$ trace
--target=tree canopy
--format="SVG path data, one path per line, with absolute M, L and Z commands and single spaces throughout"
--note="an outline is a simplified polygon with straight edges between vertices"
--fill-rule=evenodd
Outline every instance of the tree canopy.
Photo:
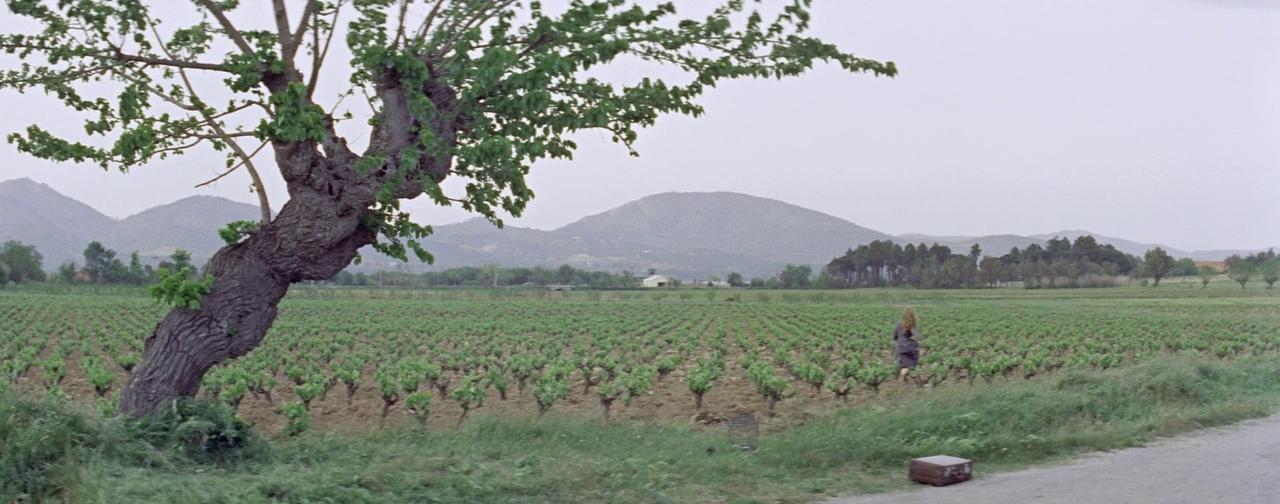
M 1147 251 L 1144 257 L 1144 272 L 1154 278 L 1155 285 L 1158 286 L 1161 279 L 1169 273 L 1173 268 L 1175 264 L 1175 259 L 1171 256 L 1161 247 L 1157 247 Z
M 363 223 L 376 231 L 378 250 L 405 259 L 407 250 L 429 260 L 419 241 L 431 231 L 400 210 L 399 200 L 425 194 L 441 205 L 459 205 L 501 225 L 502 213 L 519 216 L 534 193 L 524 181 L 531 165 L 542 159 L 572 157 L 575 132 L 600 129 L 633 154 L 638 131 L 664 114 L 701 115 L 698 97 L 721 81 L 736 78 L 779 78 L 801 74 L 818 62 L 832 62 L 849 71 L 894 76 L 895 65 L 858 57 L 808 35 L 811 0 L 790 0 L 777 9 L 757 1 L 729 0 L 700 18 L 678 18 L 675 4 L 609 0 L 575 0 L 554 9 L 542 1 L 490 0 L 358 0 L 270 2 L 195 0 L 195 16 L 183 23 L 169 22 L 140 0 L 72 2 L 8 0 L 9 11 L 39 23 L 38 32 L 0 35 L 0 48 L 25 62 L 0 76 L 0 88 L 44 91 L 84 115 L 84 135 L 69 137 L 35 125 L 8 137 L 20 151 L 45 159 L 93 163 L 123 171 L 203 146 L 226 154 L 227 173 L 244 168 L 261 203 L 263 223 L 272 215 L 255 154 L 271 144 L 284 179 L 365 193 L 372 208 Z M 336 99 L 367 100 L 370 131 L 365 151 L 356 153 L 334 125 L 353 116 L 337 106 L 322 107 L 316 91 L 335 35 L 343 35 L 351 56 L 349 81 Z M 684 76 L 675 82 L 646 77 L 620 85 L 592 76 L 598 66 L 651 64 L 678 68 Z M 308 168 L 279 163 L 282 154 L 316 148 L 333 176 L 315 177 Z M 447 176 L 466 179 L 464 194 L 447 194 L 440 184 Z M 108 96 L 93 96 L 104 82 L 113 85 Z M 236 23 L 251 14 L 260 23 Z
M 1028 287 L 1073 287 L 1115 284 L 1102 281 L 1102 277 L 1131 274 L 1139 262 L 1136 258 L 1120 251 L 1110 244 L 1099 244 L 1093 236 L 1083 235 L 1073 241 L 1064 237 L 1051 238 L 1043 246 L 1035 242 L 1024 249 L 1014 247 L 1002 257 L 982 256 L 981 247 L 975 243 L 970 246 L 968 255 L 956 254 L 949 246 L 925 243 L 901 245 L 889 240 L 878 240 L 848 250 L 844 255 L 835 258 L 822 269 L 823 285 L 838 288 L 861 287 L 906 286 L 933 288 L 975 287 L 980 285 L 995 286 L 1002 282 L 1021 282 Z
M 0 266 L 6 275 L 5 280 L 20 283 L 35 281 L 43 281 L 47 278 L 43 268 L 43 257 L 34 245 L 26 245 L 18 241 L 10 240 L 0 246 Z

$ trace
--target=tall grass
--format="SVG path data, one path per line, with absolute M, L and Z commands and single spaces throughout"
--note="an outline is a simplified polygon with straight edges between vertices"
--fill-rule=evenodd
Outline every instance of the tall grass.
M 223 420 L 201 430 L 206 436 L 164 435 L 187 423 L 220 414 L 204 411 L 144 428 L 126 421 L 89 421 L 63 404 L 6 399 L 0 410 L 0 501 L 64 498 L 76 502 L 634 502 L 802 502 L 842 493 L 880 491 L 904 487 L 904 464 L 910 458 L 941 453 L 974 458 L 980 473 L 1054 460 L 1080 452 L 1135 446 L 1161 436 L 1268 414 L 1280 405 L 1280 360 L 1257 358 L 1223 361 L 1170 357 L 1100 373 L 1074 372 L 976 387 L 956 386 L 925 393 L 883 398 L 762 439 L 756 452 L 731 449 L 722 431 L 695 432 L 681 426 L 613 423 L 549 415 L 542 419 L 479 417 L 458 431 L 432 432 L 408 429 L 352 436 L 317 433 L 274 442 L 268 450 L 235 457 L 208 457 L 208 433 L 227 428 Z

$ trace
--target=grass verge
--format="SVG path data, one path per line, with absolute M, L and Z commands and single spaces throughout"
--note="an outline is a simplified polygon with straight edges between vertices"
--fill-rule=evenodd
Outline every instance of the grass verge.
M 748 453 L 729 449 L 723 432 L 694 432 L 682 427 L 638 425 L 549 416 L 540 420 L 479 417 L 460 430 L 443 432 L 396 430 L 357 436 L 311 434 L 272 443 L 233 458 L 194 456 L 190 443 L 166 436 L 153 424 L 144 428 L 128 422 L 90 420 L 61 403 L 23 401 L 8 395 L 0 406 L 0 501 L 58 499 L 81 502 L 743 502 L 807 502 L 831 495 L 889 490 L 909 486 L 903 479 L 906 459 L 941 453 L 973 458 L 981 471 L 1003 470 L 1055 460 L 1078 453 L 1136 446 L 1158 437 L 1265 415 L 1280 407 L 1280 360 L 1273 357 L 1220 361 L 1170 357 L 1107 372 L 1065 372 L 1032 380 L 952 387 L 882 399 L 761 440 L 760 450 Z M 174 430 L 211 430 L 210 421 L 170 422 Z

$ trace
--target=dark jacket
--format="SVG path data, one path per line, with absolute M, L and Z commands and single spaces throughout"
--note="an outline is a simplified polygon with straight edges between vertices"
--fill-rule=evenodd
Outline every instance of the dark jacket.
M 900 322 L 894 330 L 894 338 L 898 363 L 902 367 L 912 368 L 917 365 L 919 358 L 919 342 L 913 338 L 919 337 L 920 332 L 918 326 L 909 331 L 905 331 L 903 326 Z

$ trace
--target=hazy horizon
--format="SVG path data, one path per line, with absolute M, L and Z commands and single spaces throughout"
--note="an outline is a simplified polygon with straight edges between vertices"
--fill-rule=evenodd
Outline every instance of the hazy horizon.
M 813 32 L 859 55 L 897 62 L 902 74 L 893 80 L 851 75 L 826 66 L 795 80 L 732 82 L 706 95 L 707 116 L 699 119 L 668 117 L 641 134 L 637 160 L 602 135 L 582 135 L 575 161 L 536 164 L 529 183 L 538 195 L 523 218 L 507 220 L 512 225 L 548 230 L 648 195 L 664 192 L 728 191 L 775 199 L 829 214 L 884 233 L 946 235 L 1035 234 L 1074 229 L 1189 250 L 1259 248 L 1280 245 L 1280 206 L 1267 190 L 1280 187 L 1280 34 L 1280 2 L 1259 0 L 1199 0 L 1104 2 L 992 1 L 979 4 L 935 3 L 925 10 L 895 1 L 816 1 Z M 0 180 L 29 177 L 117 219 L 191 195 L 208 194 L 255 204 L 241 172 L 206 190 L 193 188 L 223 167 L 223 157 L 205 150 L 122 174 L 87 165 L 58 164 L 32 159 L 6 144 L 0 147 Z M 7 135 L 32 123 L 78 128 L 77 116 L 42 95 L 4 93 L 9 112 L 0 117 L 0 132 Z M 424 223 L 441 224 L 461 221 L 472 215 L 415 201 L 406 206 Z M 278 174 L 267 180 L 275 210 L 286 200 Z M 340 72 L 345 55 L 338 55 L 329 72 Z M 0 55 L 0 67 L 14 60 Z
M 934 234 L 910 232 L 900 233 L 871 229 L 898 237 L 906 237 L 901 243 L 914 240 L 962 241 L 972 238 L 981 238 L 986 236 L 1012 235 L 1012 233 L 1001 233 L 981 236 Z M 1211 249 L 1198 249 L 1181 247 L 1167 242 L 1147 242 L 1152 245 L 1159 245 L 1189 253 L 1196 253 L 1220 250 L 1259 250 L 1280 248 L 1280 245 L 1270 245 L 1263 247 L 1223 247 Z M 1088 232 L 1098 236 L 1106 235 L 1090 229 L 1080 228 L 1064 228 L 1020 235 L 1029 237 L 1037 235 L 1046 236 L 1074 235 L 1079 232 Z M 742 195 L 764 198 L 765 197 L 730 191 L 670 191 L 643 196 L 639 199 L 666 194 L 719 194 Z M 580 219 L 611 212 L 615 207 L 601 212 L 583 215 L 557 226 L 545 228 L 529 228 L 550 231 L 571 224 Z M 484 221 L 481 217 L 467 214 L 464 219 L 456 222 L 440 223 L 436 225 L 459 224 L 468 220 Z M 103 214 L 118 221 L 122 220 L 157 207 L 152 207 L 135 213 L 122 216 Z M 197 196 L 223 198 L 222 196 L 209 194 L 183 196 L 181 199 Z M 32 180 L 24 177 L 20 179 L 0 180 L 0 184 L 23 179 Z M 249 201 L 238 202 L 256 208 L 255 202 Z M 639 200 L 630 200 L 618 203 L 619 207 Z M 507 227 L 526 227 L 519 224 L 508 224 Z M 1110 238 L 1129 239 L 1123 236 L 1110 236 Z M 771 198 L 765 198 L 787 204 L 791 203 Z M 161 206 L 178 202 L 176 201 L 156 205 Z M 1005 251 L 989 251 L 998 254 Z M 223 199 L 236 201 L 229 198 Z

